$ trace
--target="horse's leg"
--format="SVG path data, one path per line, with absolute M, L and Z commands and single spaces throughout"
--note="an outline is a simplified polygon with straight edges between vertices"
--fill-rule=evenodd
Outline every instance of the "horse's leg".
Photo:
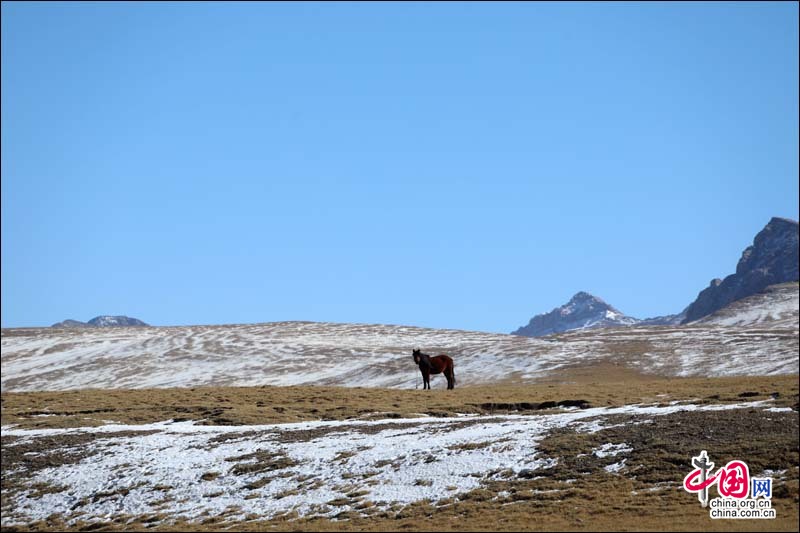
M 447 368 L 446 371 L 446 375 L 448 383 L 448 389 L 454 389 L 455 385 L 454 364 L 453 366 L 452 361 Z

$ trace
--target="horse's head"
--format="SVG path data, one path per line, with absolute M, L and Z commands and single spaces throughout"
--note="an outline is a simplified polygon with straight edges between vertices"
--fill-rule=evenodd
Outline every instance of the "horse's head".
M 416 364 L 419 364 L 421 359 L 421 350 L 419 349 L 414 349 L 412 353 L 413 359 Z

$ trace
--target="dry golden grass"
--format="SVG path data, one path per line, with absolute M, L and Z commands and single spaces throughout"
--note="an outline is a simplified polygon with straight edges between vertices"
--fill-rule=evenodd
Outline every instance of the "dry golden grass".
M 516 411 L 532 411 L 557 402 L 582 400 L 595 407 L 687 400 L 703 403 L 720 403 L 769 399 L 777 392 L 776 405 L 795 406 L 798 400 L 797 376 L 740 377 L 722 378 L 664 378 L 641 375 L 623 367 L 601 365 L 588 368 L 574 369 L 568 373 L 533 385 L 505 384 L 456 388 L 452 390 L 411 390 L 309 386 L 277 387 L 202 387 L 192 388 L 83 390 L 54 392 L 3 393 L 0 420 L 3 425 L 14 424 L 26 428 L 78 427 L 103 424 L 109 421 L 127 424 L 139 424 L 170 420 L 194 420 L 217 425 L 247 425 L 319 420 L 339 420 L 359 418 L 406 418 L 422 414 L 446 416 L 458 413 L 486 413 Z

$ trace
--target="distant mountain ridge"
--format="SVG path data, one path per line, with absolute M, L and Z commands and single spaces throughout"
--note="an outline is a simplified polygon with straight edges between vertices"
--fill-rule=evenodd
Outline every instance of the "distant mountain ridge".
M 79 321 L 72 319 L 67 319 L 63 321 L 52 325 L 51 327 L 56 328 L 70 328 L 89 327 L 87 323 Z
M 685 318 L 687 308 L 679 313 L 643 319 L 636 323 L 638 325 L 680 325 Z
M 69 319 L 63 321 L 52 325 L 51 328 L 80 328 L 103 327 L 145 327 L 149 325 L 138 319 L 125 316 L 100 315 L 86 322 Z
M 585 292 L 579 292 L 566 304 L 547 313 L 534 316 L 527 325 L 516 330 L 511 334 L 534 337 L 575 330 L 609 327 L 660 325 L 677 325 L 693 322 L 715 313 L 740 300 L 762 293 L 771 286 L 800 280 L 798 253 L 798 221 L 774 216 L 756 236 L 752 245 L 745 249 L 737 265 L 736 273 L 728 276 L 724 280 L 714 279 L 708 287 L 699 293 L 698 297 L 680 313 L 641 320 L 625 315 L 602 300 Z

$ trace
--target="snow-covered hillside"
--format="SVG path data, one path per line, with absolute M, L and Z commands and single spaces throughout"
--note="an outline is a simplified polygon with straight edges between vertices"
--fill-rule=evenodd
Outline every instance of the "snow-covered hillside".
M 9 329 L 2 332 L 2 391 L 62 390 L 84 388 L 135 388 L 213 385 L 240 386 L 311 384 L 415 388 L 419 373 L 411 358 L 411 350 L 418 347 L 431 354 L 446 353 L 454 357 L 457 386 L 509 380 L 532 381 L 570 367 L 579 367 L 603 362 L 623 365 L 648 373 L 670 376 L 711 376 L 789 374 L 798 372 L 798 331 L 797 285 L 742 304 L 723 320 L 677 326 L 635 326 L 581 331 L 536 338 L 455 330 L 439 330 L 402 326 L 292 322 L 247 325 L 127 328 L 56 329 Z M 767 309 L 783 318 L 779 320 L 763 320 Z M 434 377 L 433 387 L 443 386 L 444 380 Z
M 800 295 L 797 282 L 769 286 L 765 291 L 735 302 L 711 315 L 698 320 L 693 324 L 711 324 L 723 326 L 759 326 L 791 328 L 797 328 L 798 316 L 798 309 L 800 309 Z

